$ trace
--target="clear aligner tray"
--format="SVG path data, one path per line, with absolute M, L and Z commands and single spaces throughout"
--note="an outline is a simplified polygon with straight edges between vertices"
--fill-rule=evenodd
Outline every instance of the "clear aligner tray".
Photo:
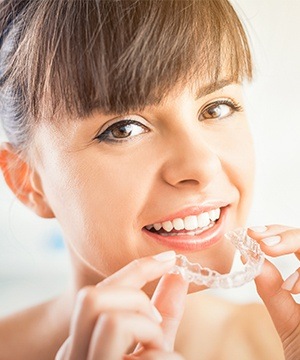
M 176 264 L 170 272 L 176 274 L 181 274 L 186 281 L 211 288 L 228 288 L 239 287 L 252 280 L 258 275 L 260 274 L 264 260 L 264 255 L 258 243 L 247 235 L 246 229 L 240 228 L 233 231 L 226 233 L 225 237 L 232 242 L 232 243 L 241 254 L 245 262 L 242 270 L 225 274 L 221 274 L 216 271 L 188 261 L 186 257 L 182 255 L 177 255 Z

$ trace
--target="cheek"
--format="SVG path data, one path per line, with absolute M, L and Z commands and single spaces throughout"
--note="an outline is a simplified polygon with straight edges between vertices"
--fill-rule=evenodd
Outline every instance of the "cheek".
M 104 156 L 90 154 L 82 158 L 78 156 L 63 162 L 69 166 L 63 166 L 58 157 L 53 164 L 45 168 L 54 170 L 45 174 L 45 190 L 53 210 L 63 230 L 65 239 L 80 258 L 87 264 L 98 271 L 104 276 L 108 275 L 138 256 L 138 243 L 135 239 L 138 227 L 137 218 L 147 191 L 149 176 L 139 170 L 142 166 L 138 158 L 130 162 L 105 161 Z
M 231 208 L 231 228 L 244 226 L 251 206 L 253 194 L 255 167 L 255 161 L 253 141 L 247 120 L 243 114 L 221 122 L 214 127 L 211 131 L 207 132 L 208 139 L 207 142 L 215 152 L 219 158 L 222 166 L 222 174 L 225 178 L 221 177 L 216 180 L 217 188 L 227 190 L 224 184 L 228 184 L 235 195 Z
M 245 123 L 236 128 L 235 136 L 232 136 L 230 142 L 226 143 L 228 147 L 224 146 L 223 157 L 224 161 L 223 161 L 226 173 L 229 178 L 231 183 L 235 186 L 239 194 L 239 199 L 237 213 L 238 221 L 240 225 L 244 224 L 248 215 L 252 201 L 255 171 L 255 156 L 252 137 L 249 129 L 247 123 Z

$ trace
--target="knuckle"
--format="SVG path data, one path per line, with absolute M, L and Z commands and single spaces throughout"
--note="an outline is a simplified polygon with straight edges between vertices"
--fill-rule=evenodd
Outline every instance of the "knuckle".
M 140 278 L 146 280 L 144 281 L 148 281 L 148 278 L 151 276 L 152 272 L 153 269 L 148 266 L 149 265 L 148 261 L 150 261 L 146 258 L 137 258 L 139 259 L 134 259 L 130 264 L 130 270 L 134 273 L 136 273 L 139 277 Z
M 176 352 L 168 352 L 157 350 L 148 350 L 142 355 L 142 359 L 145 360 L 185 360 L 183 357 L 183 356 Z
M 138 300 L 138 304 L 142 307 L 147 307 L 151 306 L 151 304 L 150 300 L 148 296 L 144 291 L 140 290 L 139 289 L 136 293 L 137 299 Z
M 115 336 L 118 336 L 121 332 L 122 334 L 123 328 L 120 314 L 112 313 L 103 313 L 100 318 L 101 327 L 105 328 L 105 331 Z
M 122 313 L 111 313 L 104 313 L 98 318 L 98 322 L 97 324 L 102 331 L 103 332 L 110 335 L 110 337 L 115 339 L 119 339 L 118 342 L 121 347 L 127 348 L 132 345 L 133 345 L 135 340 L 134 331 L 127 316 Z
M 76 302 L 80 307 L 90 307 L 94 304 L 95 294 L 95 288 L 92 286 L 87 286 L 83 288 L 78 292 Z
M 147 271 L 146 261 L 145 258 L 137 258 L 139 259 L 134 259 L 129 265 L 130 271 L 133 273 L 137 274 L 140 278 L 144 278 L 147 273 L 149 270 Z
M 134 259 L 130 264 L 131 267 L 133 271 L 141 270 L 140 269 L 140 268 L 142 264 L 142 259 Z

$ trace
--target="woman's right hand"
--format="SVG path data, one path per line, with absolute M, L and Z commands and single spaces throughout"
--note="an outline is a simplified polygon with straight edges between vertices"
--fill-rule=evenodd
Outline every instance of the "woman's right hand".
M 171 251 L 154 256 L 135 260 L 97 285 L 84 288 L 79 292 L 72 317 L 69 336 L 57 354 L 56 360 L 94 360 L 149 359 L 180 360 L 181 356 L 173 352 L 173 347 L 177 330 L 182 316 L 188 285 L 179 275 L 165 274 L 175 264 L 175 253 Z M 159 278 L 162 277 L 155 291 L 151 301 L 141 289 L 145 284 Z M 127 354 L 130 348 L 136 349 L 131 353 Z

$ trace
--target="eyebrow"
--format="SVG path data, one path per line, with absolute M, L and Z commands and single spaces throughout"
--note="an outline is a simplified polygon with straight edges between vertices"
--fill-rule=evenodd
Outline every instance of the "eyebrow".
M 195 97 L 196 100 L 200 98 L 208 95 L 214 92 L 223 88 L 224 87 L 234 83 L 235 82 L 231 79 L 224 79 L 202 86 L 199 88 L 198 88 L 196 92 Z

